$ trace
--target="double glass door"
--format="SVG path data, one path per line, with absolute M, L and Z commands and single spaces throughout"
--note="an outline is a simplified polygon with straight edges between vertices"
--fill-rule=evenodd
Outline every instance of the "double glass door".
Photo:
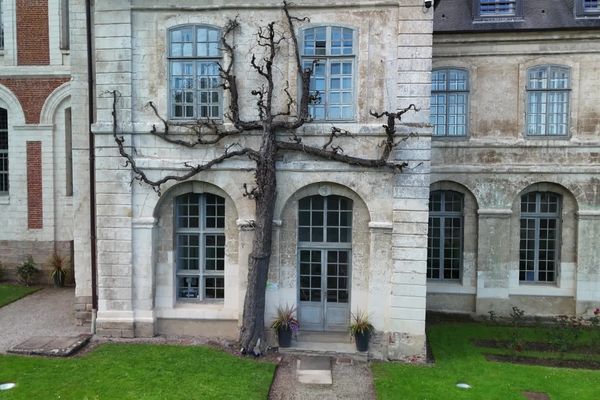
M 299 294 L 299 304 L 298 313 L 301 329 L 319 331 L 343 331 L 348 328 L 349 318 L 351 251 L 346 249 L 299 249 L 299 280 L 298 284 Z

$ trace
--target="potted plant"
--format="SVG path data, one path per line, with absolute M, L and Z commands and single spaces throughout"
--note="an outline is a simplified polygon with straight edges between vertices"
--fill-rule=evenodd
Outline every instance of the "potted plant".
M 278 307 L 276 316 L 271 325 L 271 327 L 277 332 L 279 344 L 280 347 L 291 347 L 292 333 L 298 331 L 299 327 L 299 323 L 295 315 L 296 307 L 287 305 Z
M 373 326 L 370 322 L 368 314 L 359 310 L 351 315 L 350 334 L 354 337 L 356 345 L 357 350 L 363 352 L 368 350 L 370 335 L 374 330 Z
M 52 270 L 50 276 L 54 283 L 54 287 L 63 287 L 65 282 L 66 272 L 66 259 L 56 252 L 54 252 L 50 257 L 48 263 Z

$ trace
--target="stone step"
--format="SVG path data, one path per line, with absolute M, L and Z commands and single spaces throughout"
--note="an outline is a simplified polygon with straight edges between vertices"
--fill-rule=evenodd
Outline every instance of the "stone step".
M 355 344 L 351 343 L 316 342 L 299 341 L 292 341 L 292 346 L 287 348 L 279 348 L 279 353 L 303 356 L 321 356 L 339 358 L 349 358 L 355 361 L 364 362 L 368 361 L 368 352 L 358 352 L 356 349 Z
M 297 374 L 297 378 L 299 382 L 305 384 L 328 385 L 332 385 L 331 358 L 320 356 L 302 356 L 297 361 L 297 366 L 296 370 Z
M 296 333 L 296 338 L 298 342 L 309 342 L 332 343 L 351 343 L 351 337 L 348 332 L 331 332 L 309 331 L 300 331 Z

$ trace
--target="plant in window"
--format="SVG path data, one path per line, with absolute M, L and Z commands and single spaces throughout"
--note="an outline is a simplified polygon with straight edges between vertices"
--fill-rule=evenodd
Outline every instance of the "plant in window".
M 296 313 L 296 307 L 287 305 L 278 307 L 276 316 L 272 322 L 271 327 L 273 329 L 277 332 L 279 341 L 279 347 L 290 347 L 293 333 L 299 331 L 299 323 L 295 315 Z
M 188 129 L 190 134 L 187 140 L 180 135 L 172 136 L 170 130 L 173 124 L 162 116 L 152 101 L 148 104 L 161 126 L 150 130 L 154 136 L 171 144 L 191 148 L 210 146 L 210 153 L 201 152 L 199 159 L 208 161 L 184 163 L 181 174 L 172 174 L 156 178 L 148 173 L 137 163 L 135 154 L 118 130 L 118 93 L 113 91 L 113 135 L 119 151 L 133 171 L 134 179 L 151 186 L 160 195 L 162 185 L 171 181 L 185 181 L 232 158 L 244 158 L 254 162 L 254 185 L 243 185 L 244 195 L 255 202 L 254 236 L 249 259 L 247 285 L 240 339 L 243 353 L 261 343 L 265 343 L 264 327 L 265 293 L 271 252 L 272 228 L 277 193 L 276 164 L 283 153 L 301 154 L 310 159 L 317 159 L 365 168 L 384 168 L 399 174 L 408 163 L 389 159 L 393 149 L 413 134 L 407 134 L 398 139 L 395 126 L 406 112 L 418 110 L 414 104 L 394 112 L 369 112 L 375 118 L 385 118 L 384 135 L 372 142 L 372 147 L 380 149 L 378 158 L 366 158 L 345 153 L 343 147 L 351 133 L 334 126 L 324 144 L 313 137 L 302 137 L 297 130 L 317 116 L 312 107 L 314 100 L 315 79 L 319 79 L 320 56 L 308 61 L 303 57 L 296 34 L 297 25 L 306 22 L 307 18 L 297 18 L 290 13 L 290 3 L 283 1 L 283 21 L 274 21 L 259 29 L 250 64 L 263 83 L 249 92 L 255 99 L 255 118 L 251 120 L 242 118 L 238 80 L 235 69 L 237 55 L 232 40 L 233 33 L 241 28 L 237 19 L 231 20 L 222 28 L 219 47 L 227 56 L 227 63 L 218 63 L 218 75 L 223 89 L 229 93 L 230 101 L 223 119 L 231 123 L 231 128 L 211 119 L 199 119 L 192 125 L 174 124 L 183 129 Z M 343 98 L 353 91 L 344 86 L 354 67 L 351 61 L 329 61 L 330 95 L 340 96 L 342 103 L 338 104 L 330 99 L 330 113 L 344 119 L 348 112 Z M 328 27 L 324 44 L 319 32 L 315 32 L 314 42 L 315 56 L 322 51 L 348 56 L 347 51 L 354 46 L 347 31 Z M 281 53 L 281 44 L 288 43 L 298 79 L 298 101 L 291 95 L 289 82 L 278 82 L 276 71 L 282 69 L 277 63 L 290 63 Z M 255 147 L 244 146 L 245 141 L 235 139 L 251 134 L 261 142 Z M 185 45 L 193 41 L 193 37 L 182 37 L 181 54 L 190 54 Z M 409 124 L 409 132 L 417 126 L 426 128 L 426 124 Z M 282 93 L 286 101 L 282 103 L 276 95 L 277 91 Z

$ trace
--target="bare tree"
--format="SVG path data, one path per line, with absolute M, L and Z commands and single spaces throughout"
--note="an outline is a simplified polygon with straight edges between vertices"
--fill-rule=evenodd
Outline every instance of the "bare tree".
M 116 104 L 119 96 L 114 92 L 113 118 L 114 138 L 118 146 L 119 151 L 133 171 L 135 180 L 151 186 L 160 196 L 161 186 L 170 181 L 184 181 L 233 157 L 245 157 L 254 162 L 255 181 L 253 187 L 243 184 L 244 196 L 255 201 L 254 237 L 248 263 L 248 277 L 240 339 L 242 349 L 253 349 L 259 340 L 264 338 L 265 291 L 272 248 L 272 228 L 276 197 L 276 158 L 282 152 L 303 153 L 319 159 L 331 160 L 354 166 L 389 169 L 400 173 L 407 163 L 389 161 L 390 154 L 400 141 L 396 137 L 396 121 L 400 121 L 402 115 L 410 110 L 418 111 L 414 104 L 396 112 L 370 113 L 377 118 L 388 118 L 384 126 L 385 136 L 380 157 L 372 159 L 344 154 L 343 149 L 334 143 L 341 136 L 351 135 L 346 131 L 333 126 L 325 144 L 321 146 L 306 144 L 297 133 L 297 129 L 311 120 L 309 109 L 311 102 L 318 101 L 319 94 L 310 91 L 311 67 L 305 68 L 302 64 L 294 25 L 309 20 L 290 15 L 290 3 L 283 1 L 284 24 L 284 33 L 277 32 L 276 21 L 258 29 L 257 44 L 263 54 L 252 56 L 251 65 L 254 70 L 263 80 L 263 84 L 250 92 L 256 99 L 257 119 L 248 121 L 241 119 L 237 78 L 234 71 L 236 53 L 230 38 L 240 25 L 237 19 L 229 20 L 223 30 L 221 44 L 228 57 L 227 65 L 219 66 L 223 89 L 228 91 L 231 99 L 225 118 L 231 122 L 233 129 L 227 130 L 222 125 L 210 120 L 198 120 L 192 125 L 174 123 L 163 118 L 154 104 L 150 101 L 149 106 L 162 124 L 160 129 L 154 126 L 151 133 L 169 143 L 194 148 L 198 146 L 217 145 L 224 139 L 241 135 L 248 132 L 260 132 L 260 147 L 256 149 L 235 143 L 225 146 L 222 154 L 207 162 L 200 164 L 185 163 L 187 171 L 179 175 L 168 175 L 156 180 L 150 178 L 136 163 L 134 155 L 126 150 L 124 138 L 117 133 Z M 284 41 L 293 47 L 296 68 L 300 81 L 299 87 L 300 99 L 297 104 L 289 90 L 289 84 L 285 83 L 281 89 L 287 101 L 283 111 L 277 109 L 275 104 L 276 84 L 274 77 L 275 60 Z M 183 140 L 170 134 L 170 128 L 175 126 L 190 130 L 193 140 Z

